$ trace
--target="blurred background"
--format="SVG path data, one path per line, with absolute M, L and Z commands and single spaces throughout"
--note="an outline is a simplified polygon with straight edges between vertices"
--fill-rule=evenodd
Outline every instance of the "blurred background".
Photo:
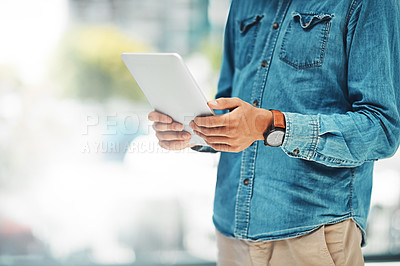
M 190 151 L 168 152 L 158 146 L 147 117 L 151 108 L 120 58 L 122 52 L 177 52 L 181 54 L 208 99 L 213 99 L 216 90 L 221 60 L 223 31 L 230 0 L 19 0 L 13 1 L 1 0 L 0 6 L 0 265 L 215 265 L 216 252 L 214 231 L 211 218 L 218 154 L 207 154 Z M 376 164 L 372 204 L 368 233 L 368 246 L 363 250 L 369 261 L 393 261 L 400 258 L 400 154 Z

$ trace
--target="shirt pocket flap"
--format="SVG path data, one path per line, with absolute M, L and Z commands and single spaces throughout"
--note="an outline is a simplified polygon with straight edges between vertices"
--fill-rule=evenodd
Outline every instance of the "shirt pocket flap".
M 333 18 L 335 14 L 331 14 L 321 13 L 320 14 L 309 12 L 301 12 L 293 11 L 291 14 L 294 19 L 299 22 L 302 28 L 306 30 L 310 29 L 320 22 L 324 22 L 329 20 Z
M 257 15 L 249 18 L 245 19 L 241 21 L 239 21 L 240 25 L 240 27 L 239 29 L 242 34 L 244 34 L 253 26 L 260 22 L 264 16 L 265 15 Z

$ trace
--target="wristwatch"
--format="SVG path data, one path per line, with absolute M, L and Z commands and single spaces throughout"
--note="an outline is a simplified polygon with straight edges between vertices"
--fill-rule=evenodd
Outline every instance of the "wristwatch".
M 263 134 L 264 138 L 264 144 L 267 146 L 276 147 L 281 146 L 284 140 L 286 128 L 286 125 L 284 116 L 282 112 L 274 110 L 270 110 L 272 113 L 273 117 L 273 121 L 271 125 L 267 128 Z

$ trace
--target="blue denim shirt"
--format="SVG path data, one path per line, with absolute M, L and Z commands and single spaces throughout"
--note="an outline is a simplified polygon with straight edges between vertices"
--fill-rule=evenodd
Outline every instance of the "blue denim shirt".
M 332 224 L 351 218 L 365 231 L 371 196 L 373 166 L 375 160 L 393 155 L 399 145 L 400 135 L 400 16 L 400 2 L 396 0 L 377 1 L 373 0 L 277 0 L 273 1 L 251 0 L 233 0 L 226 28 L 223 63 L 218 89 L 217 97 L 238 97 L 261 108 L 279 110 L 284 113 L 287 127 L 283 146 L 276 148 L 265 146 L 262 141 L 256 141 L 244 151 L 237 153 L 221 153 L 215 196 L 213 221 L 217 229 L 225 235 L 239 239 L 270 240 L 289 238 L 305 234 L 325 224 Z

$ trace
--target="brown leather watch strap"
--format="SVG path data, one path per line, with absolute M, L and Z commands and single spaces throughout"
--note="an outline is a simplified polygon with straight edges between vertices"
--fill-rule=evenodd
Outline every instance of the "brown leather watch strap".
M 284 115 L 282 112 L 275 110 L 270 110 L 273 112 L 274 120 L 274 127 L 283 128 L 284 128 L 285 130 L 286 126 Z

